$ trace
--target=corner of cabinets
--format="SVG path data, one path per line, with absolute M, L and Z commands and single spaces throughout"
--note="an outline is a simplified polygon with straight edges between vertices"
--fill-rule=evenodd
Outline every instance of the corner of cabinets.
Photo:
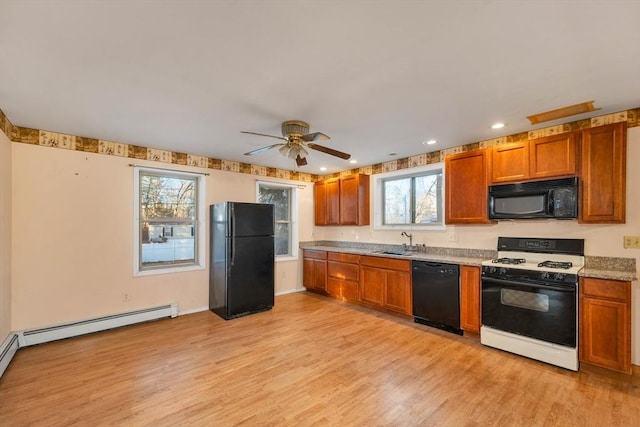
M 587 129 L 581 131 L 580 152 L 580 163 L 579 174 L 580 180 L 579 223 L 626 223 L 626 122 L 621 122 Z
M 491 223 L 488 219 L 487 203 L 488 197 L 488 173 L 489 165 L 487 151 L 483 149 L 445 156 L 445 224 L 486 224 Z

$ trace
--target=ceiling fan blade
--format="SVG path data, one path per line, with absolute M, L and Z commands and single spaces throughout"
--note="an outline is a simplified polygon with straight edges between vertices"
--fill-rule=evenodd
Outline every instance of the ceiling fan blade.
M 319 132 L 303 135 L 299 138 L 306 142 L 322 140 L 329 140 L 330 138 L 329 136 L 323 133 Z
M 351 155 L 334 149 L 323 146 L 316 144 L 310 143 L 306 145 L 312 149 L 331 155 L 347 160 L 351 157 Z
M 296 162 L 297 166 L 303 166 L 307 165 L 307 161 L 306 158 L 302 158 L 299 154 L 296 158 Z
M 276 147 L 285 145 L 286 144 L 278 143 L 280 144 L 275 144 L 268 146 L 262 147 L 255 150 L 249 151 L 251 152 L 244 153 L 244 155 L 255 155 Z
M 287 141 L 287 139 L 283 137 L 260 133 L 253 132 L 247 131 L 241 131 L 241 133 L 256 135 L 261 136 L 269 137 L 283 140 Z

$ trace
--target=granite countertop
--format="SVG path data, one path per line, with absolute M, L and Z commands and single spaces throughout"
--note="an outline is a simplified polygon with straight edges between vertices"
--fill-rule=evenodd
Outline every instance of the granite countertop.
M 327 241 L 316 241 L 312 242 L 301 242 L 300 247 L 303 249 L 356 254 L 399 259 L 431 261 L 471 266 L 481 266 L 482 262 L 496 257 L 498 251 L 473 249 L 431 247 L 422 248 L 424 252 L 413 252 L 409 255 L 385 254 L 380 251 L 403 252 L 403 247 L 399 245 L 394 245 L 370 243 Z M 585 267 L 579 271 L 578 276 L 583 277 L 624 281 L 637 281 L 635 258 L 621 258 L 590 256 L 585 256 Z
M 378 252 L 381 250 L 376 250 L 360 248 L 337 247 L 331 246 L 305 246 L 304 250 L 317 250 L 331 252 L 336 252 L 363 255 L 368 255 L 380 257 L 385 257 L 398 259 L 431 261 L 472 266 L 481 266 L 481 263 L 491 258 L 487 258 L 460 256 L 439 254 L 420 253 L 416 252 L 409 255 L 386 254 Z
M 633 281 L 637 280 L 637 276 L 635 271 L 626 271 L 608 270 L 604 270 L 593 268 L 585 267 L 577 274 L 581 277 L 585 277 L 603 279 L 623 281 Z

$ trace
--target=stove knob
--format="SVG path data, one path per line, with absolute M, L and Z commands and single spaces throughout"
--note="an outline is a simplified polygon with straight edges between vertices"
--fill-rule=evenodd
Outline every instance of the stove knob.
M 554 278 L 556 280 L 560 280 L 558 281 L 564 280 L 565 276 L 563 273 L 555 273 Z
M 489 273 L 494 273 L 496 272 L 496 268 L 495 266 L 491 266 L 490 268 L 489 266 Z
M 541 279 L 545 280 L 548 279 L 549 279 L 550 275 L 548 272 L 542 272 L 541 275 Z
M 507 272 L 507 268 L 504 268 L 504 267 L 500 269 L 500 274 L 506 274 Z

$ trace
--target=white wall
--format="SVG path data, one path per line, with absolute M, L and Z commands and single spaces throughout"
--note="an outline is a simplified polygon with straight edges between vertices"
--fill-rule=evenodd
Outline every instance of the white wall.
M 446 231 L 437 231 L 427 232 L 413 230 L 414 243 L 426 244 L 427 246 L 487 249 L 496 249 L 498 236 L 533 237 L 585 238 L 585 254 L 591 256 L 598 256 L 636 258 L 636 265 L 640 266 L 640 249 L 623 249 L 623 236 L 628 235 L 640 236 L 640 199 L 637 198 L 640 192 L 640 126 L 628 129 L 627 142 L 627 185 L 626 224 L 595 224 L 591 225 L 579 224 L 575 221 L 560 221 L 556 220 L 504 222 L 488 225 L 448 226 Z M 400 236 L 401 230 L 393 231 L 378 231 L 368 227 L 315 227 L 313 236 L 315 240 L 362 241 L 360 242 L 386 242 L 394 244 L 408 243 L 407 239 Z M 640 284 L 636 280 L 632 285 L 633 300 L 632 319 L 633 364 L 640 365 Z M 455 235 L 457 242 L 448 241 L 451 235 Z M 373 207 L 375 202 L 373 198 L 371 202 Z
M 2 131 L 0 131 L 0 343 L 4 340 L 12 329 L 11 320 L 11 213 L 12 201 L 11 203 L 12 189 L 11 173 L 12 167 L 12 144 Z
M 133 277 L 133 169 L 128 166 L 132 159 L 15 143 L 13 160 L 12 283 L 13 296 L 12 315 L 12 329 L 19 330 L 45 326 L 174 302 L 178 302 L 180 313 L 208 308 L 208 270 L 140 277 Z M 207 180 L 207 205 L 224 200 L 255 202 L 256 176 L 245 174 L 162 164 L 135 160 L 140 164 L 211 173 Z M 301 269 L 297 261 L 276 263 L 276 293 L 282 293 L 301 288 Z M 300 192 L 300 239 L 310 240 L 313 226 L 313 186 L 308 184 Z M 122 292 L 130 294 L 130 301 L 122 302 Z

